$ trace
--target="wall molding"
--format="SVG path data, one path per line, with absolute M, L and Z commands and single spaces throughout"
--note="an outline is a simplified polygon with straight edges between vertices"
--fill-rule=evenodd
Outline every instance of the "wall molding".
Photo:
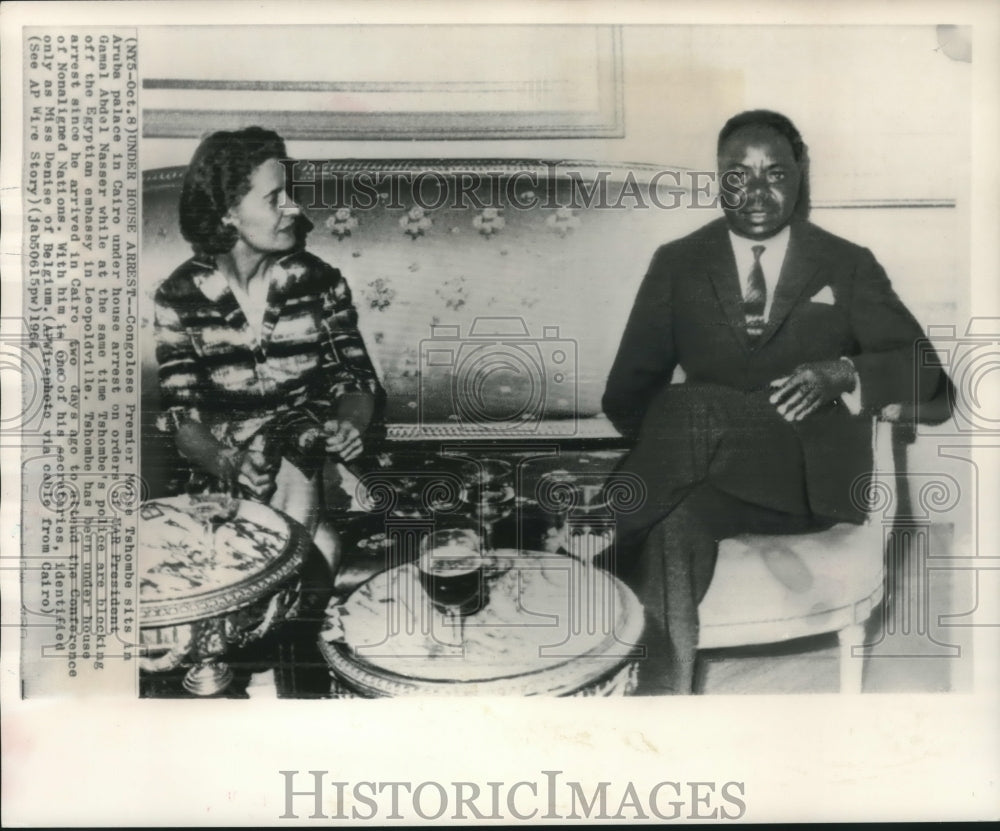
M 531 64 L 518 67 L 519 76 L 511 80 L 469 77 L 459 80 L 415 77 L 407 80 L 323 79 L 284 80 L 264 77 L 252 79 L 153 77 L 142 80 L 144 138 L 198 138 L 210 131 L 237 129 L 254 124 L 277 130 L 287 140 L 455 140 L 575 138 L 623 138 L 625 134 L 623 55 L 621 26 L 591 26 L 594 32 L 593 53 L 584 55 L 586 70 L 562 76 L 541 74 L 531 78 Z M 267 109 L 260 99 L 269 97 L 276 102 L 291 95 L 301 102 L 295 109 Z M 584 91 L 584 106 L 566 106 L 566 89 Z M 331 96 L 346 95 L 354 106 L 346 109 L 331 109 Z M 421 71 L 419 56 L 413 56 L 404 70 L 417 77 Z M 478 108 L 484 95 L 502 106 L 485 110 Z M 580 67 L 581 54 L 567 55 L 566 66 Z M 368 60 L 397 60 L 377 51 Z M 558 51 L 559 39 L 554 38 L 551 46 Z M 475 74 L 476 66 L 463 70 Z

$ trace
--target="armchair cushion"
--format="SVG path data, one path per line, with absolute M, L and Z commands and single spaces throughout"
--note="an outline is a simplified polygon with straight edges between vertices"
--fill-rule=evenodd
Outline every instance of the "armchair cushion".
M 715 576 L 699 608 L 701 649 L 774 642 L 837 630 L 866 619 L 883 595 L 883 525 L 875 521 L 860 525 L 842 523 L 820 532 L 788 536 L 744 535 L 721 541 Z

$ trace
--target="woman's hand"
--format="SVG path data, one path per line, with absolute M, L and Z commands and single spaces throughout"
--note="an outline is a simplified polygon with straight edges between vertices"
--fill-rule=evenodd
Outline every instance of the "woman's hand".
M 246 448 L 232 448 L 222 445 L 202 423 L 190 421 L 179 426 L 176 439 L 179 452 L 194 465 L 220 480 L 222 488 L 261 502 L 268 502 L 276 490 L 276 476 L 281 464 L 281 454 L 279 446 L 261 433 L 254 436 Z
M 236 483 L 241 493 L 247 497 L 263 503 L 269 502 L 276 490 L 276 478 L 278 466 L 265 457 L 263 453 L 248 450 L 243 452 L 243 457 L 239 470 Z
M 363 450 L 362 436 L 358 429 L 347 420 L 330 420 L 323 426 L 326 434 L 325 449 L 328 454 L 338 456 L 342 461 L 347 462 L 357 457 Z
M 217 464 L 222 474 L 220 477 L 229 488 L 238 490 L 241 496 L 266 504 L 274 494 L 276 487 L 276 476 L 280 463 L 280 457 L 272 458 L 261 449 L 252 446 L 246 449 L 224 449 L 220 451 Z

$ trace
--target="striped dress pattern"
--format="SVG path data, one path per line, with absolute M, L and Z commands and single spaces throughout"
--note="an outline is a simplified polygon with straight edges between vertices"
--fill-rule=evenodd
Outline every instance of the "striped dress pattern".
M 378 423 L 385 394 L 357 326 L 357 314 L 347 282 L 338 270 L 306 251 L 295 251 L 269 263 L 265 275 L 269 286 L 260 337 L 255 335 L 226 278 L 209 258 L 193 258 L 185 262 L 160 286 L 155 295 L 155 332 L 161 407 L 156 428 L 171 434 L 188 419 L 205 424 L 219 442 L 228 447 L 245 447 L 258 432 L 282 445 L 282 454 L 309 474 L 323 461 L 299 451 L 297 439 L 303 429 L 337 418 L 338 401 L 348 393 L 368 393 L 376 399 L 375 427 Z M 210 489 L 212 480 L 192 469 L 188 491 Z

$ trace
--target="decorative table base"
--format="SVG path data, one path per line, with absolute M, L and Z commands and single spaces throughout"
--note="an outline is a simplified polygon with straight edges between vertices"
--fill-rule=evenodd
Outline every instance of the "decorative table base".
M 235 676 L 225 657 L 235 647 L 242 647 L 260 640 L 293 612 L 301 597 L 300 572 L 311 543 L 304 529 L 288 517 L 264 505 L 218 495 L 219 513 L 226 518 L 220 521 L 212 511 L 212 497 L 194 497 L 187 495 L 145 502 L 140 510 L 140 601 L 141 641 L 145 651 L 139 666 L 146 673 L 161 673 L 189 665 L 182 687 L 192 695 L 207 696 L 223 692 Z

